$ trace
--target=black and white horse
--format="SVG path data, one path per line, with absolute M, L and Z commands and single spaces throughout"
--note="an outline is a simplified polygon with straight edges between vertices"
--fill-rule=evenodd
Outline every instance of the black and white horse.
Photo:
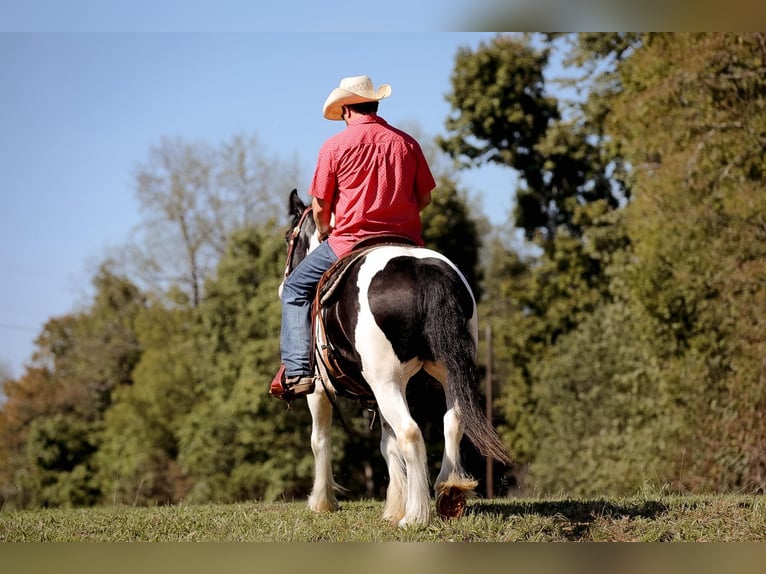
M 334 402 L 338 394 L 349 396 L 328 373 L 319 345 L 330 344 L 344 372 L 368 385 L 382 423 L 380 448 L 388 468 L 389 478 L 383 517 L 400 526 L 428 524 L 431 516 L 429 482 L 425 444 L 420 428 L 411 415 L 406 398 L 406 388 L 409 380 L 422 369 L 443 385 L 447 409 L 444 418 L 444 451 L 440 471 L 434 484 L 439 514 L 443 516 L 459 516 L 477 483 L 462 469 L 459 444 L 464 433 L 483 455 L 506 463 L 510 462 L 506 448 L 480 408 L 474 391 L 479 378 L 476 362 L 477 338 L 477 316 L 475 300 L 465 278 L 446 257 L 430 249 L 401 245 L 380 245 L 368 251 L 350 266 L 326 315 L 323 333 L 317 333 L 316 365 L 322 381 L 307 399 L 312 416 L 311 445 L 315 460 L 314 485 L 308 501 L 309 508 L 316 512 L 336 510 L 335 484 L 331 468 L 330 433 Z M 287 237 L 290 243 L 285 276 L 319 243 L 316 226 L 305 204 L 294 189 L 289 196 L 289 213 L 293 220 Z

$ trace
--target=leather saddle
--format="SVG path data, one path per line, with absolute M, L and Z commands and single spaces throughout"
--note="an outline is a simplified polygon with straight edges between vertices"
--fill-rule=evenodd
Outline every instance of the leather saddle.
M 345 341 L 334 341 L 327 336 L 326 325 L 327 316 L 338 302 L 352 265 L 373 250 L 382 246 L 418 246 L 413 240 L 405 236 L 391 234 L 371 237 L 360 241 L 355 245 L 351 252 L 337 260 L 323 275 L 318 285 L 312 308 L 312 329 L 313 345 L 337 393 L 342 396 L 358 401 L 368 408 L 373 409 L 375 405 L 374 394 L 359 372 L 354 369 L 344 368 L 344 361 L 339 348 Z M 312 353 L 312 361 L 316 357 Z

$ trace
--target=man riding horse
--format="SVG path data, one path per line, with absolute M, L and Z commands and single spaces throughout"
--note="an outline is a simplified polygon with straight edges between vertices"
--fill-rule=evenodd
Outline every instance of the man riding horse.
M 391 95 L 391 86 L 382 83 L 376 91 L 369 76 L 355 76 L 342 79 L 338 88 L 333 89 L 324 103 L 323 114 L 327 120 L 344 120 L 347 128 L 327 140 L 321 148 L 309 192 L 312 199 L 312 210 L 321 242 L 285 279 L 282 287 L 281 368 L 271 384 L 270 394 L 287 401 L 314 392 L 315 384 L 311 363 L 312 348 L 311 307 L 317 285 L 325 271 L 337 260 L 350 252 L 360 242 L 377 236 L 396 235 L 408 239 L 416 245 L 422 246 L 420 213 L 431 201 L 431 193 L 436 184 L 420 146 L 412 136 L 388 124 L 377 112 L 380 100 Z

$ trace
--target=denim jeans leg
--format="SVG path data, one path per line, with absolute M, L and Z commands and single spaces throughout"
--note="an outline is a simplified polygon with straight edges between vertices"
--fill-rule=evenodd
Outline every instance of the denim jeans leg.
M 328 243 L 324 241 L 301 262 L 285 279 L 282 291 L 282 315 L 280 345 L 282 362 L 285 366 L 285 375 L 289 377 L 298 375 L 303 376 L 311 375 L 310 369 L 311 341 L 311 307 L 318 282 L 323 274 L 338 258 Z

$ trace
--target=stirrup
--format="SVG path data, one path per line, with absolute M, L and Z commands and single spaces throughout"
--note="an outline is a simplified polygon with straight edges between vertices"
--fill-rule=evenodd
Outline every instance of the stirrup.
M 307 376 L 303 377 L 299 376 L 285 378 L 285 366 L 281 365 L 279 370 L 270 384 L 269 393 L 276 398 L 287 401 L 291 401 L 312 393 L 315 389 L 315 381 L 314 376 Z

